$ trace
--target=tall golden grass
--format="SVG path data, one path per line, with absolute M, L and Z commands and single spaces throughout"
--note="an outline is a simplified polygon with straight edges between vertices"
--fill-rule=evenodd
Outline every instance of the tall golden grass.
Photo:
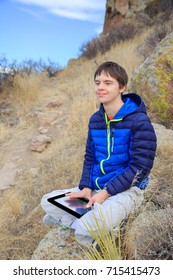
M 0 124 L 0 143 L 4 141 L 4 139 L 7 139 L 9 135 L 9 131 L 5 125 L 6 124 L 1 123 L 3 124 Z
M 107 216 L 107 223 L 109 223 L 110 231 L 108 231 L 107 226 L 105 223 L 105 220 L 103 215 L 101 211 L 100 212 L 98 208 L 98 218 L 95 216 L 93 217 L 92 224 L 97 230 L 93 230 L 93 228 L 89 223 L 83 224 L 90 233 L 95 243 L 87 245 L 83 244 L 82 243 L 83 252 L 87 259 L 92 260 L 121 260 L 122 258 L 121 244 L 120 231 L 120 227 L 113 229 L 112 224 L 112 217 Z
M 39 100 L 43 97 L 41 97 L 42 91 L 41 92 L 42 84 L 46 81 L 48 81 L 48 77 L 44 74 L 36 73 L 32 73 L 28 76 L 27 74 L 19 74 L 14 77 L 13 84 L 12 93 L 12 97 L 14 101 L 18 106 L 18 110 L 22 110 L 21 114 L 24 114 L 30 110 L 33 105 L 39 104 Z

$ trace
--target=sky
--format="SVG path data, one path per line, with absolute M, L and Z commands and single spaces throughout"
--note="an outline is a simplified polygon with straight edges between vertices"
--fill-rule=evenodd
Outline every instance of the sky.
M 57 63 L 63 67 L 67 65 L 69 59 L 75 58 L 79 57 L 82 44 L 87 42 L 98 35 L 102 32 L 106 7 L 106 0 L 0 0 L 0 28 L 1 32 L 0 41 L 0 57 L 5 56 L 9 62 L 15 60 L 19 63 L 27 59 L 32 59 L 38 61 L 40 58 L 46 61 L 50 60 Z

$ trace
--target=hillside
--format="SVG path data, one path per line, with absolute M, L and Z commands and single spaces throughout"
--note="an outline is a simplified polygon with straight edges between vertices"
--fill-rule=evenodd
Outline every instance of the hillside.
M 88 119 L 98 106 L 94 93 L 93 74 L 97 66 L 105 60 L 112 60 L 122 65 L 127 71 L 130 80 L 134 75 L 137 69 L 144 63 L 144 59 L 139 53 L 139 48 L 150 30 L 149 29 L 129 40 L 120 42 L 103 54 L 99 53 L 94 59 L 89 60 L 83 57 L 75 60 L 71 60 L 66 68 L 57 73 L 56 77 L 49 78 L 44 74 L 27 77 L 17 77 L 13 88 L 0 93 L 0 109 L 1 114 L 0 131 L 0 143 L 1 147 L 0 154 L 0 240 L 0 259 L 31 259 L 40 242 L 50 230 L 50 227 L 43 225 L 42 218 L 44 214 L 39 204 L 43 194 L 57 188 L 64 188 L 75 186 L 80 178 L 86 139 Z M 147 219 L 153 212 L 163 223 L 165 231 L 163 231 L 160 223 L 154 223 L 157 235 L 155 248 L 151 241 L 154 254 L 149 255 L 145 252 L 147 243 L 141 244 L 140 232 L 144 230 L 141 223 L 139 228 L 135 225 L 136 231 L 132 231 L 131 226 L 136 220 L 134 216 L 130 218 L 125 234 L 126 248 L 123 253 L 125 257 L 134 258 L 131 247 L 135 239 L 142 251 L 137 257 L 163 259 L 172 258 L 172 228 L 164 226 L 172 223 L 172 216 L 172 192 L 172 166 L 173 158 L 172 131 L 159 124 L 154 124 L 158 138 L 158 148 L 156 160 L 152 173 L 150 187 L 146 193 L 146 201 L 140 213 L 136 213 L 137 217 L 144 213 L 144 221 L 148 225 L 146 235 L 148 244 L 152 239 L 152 233 L 151 220 Z M 158 122 L 157 117 L 149 111 L 154 123 Z M 167 220 L 162 218 L 168 214 Z M 155 249 L 159 244 L 159 252 Z M 164 211 L 159 214 L 156 210 Z M 48 257 L 52 258 L 51 251 Z M 149 211 L 146 216 L 145 211 Z

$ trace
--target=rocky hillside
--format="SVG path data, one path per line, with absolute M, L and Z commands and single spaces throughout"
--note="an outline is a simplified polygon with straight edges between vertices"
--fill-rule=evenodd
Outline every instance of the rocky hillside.
M 122 233 L 123 256 L 127 259 L 173 259 L 173 189 L 172 185 L 173 179 L 172 169 L 173 171 L 172 89 L 173 49 L 172 51 L 173 33 L 169 33 L 157 46 L 144 62 L 139 53 L 139 47 L 144 41 L 145 35 L 137 37 L 129 41 L 119 43 L 104 54 L 98 54 L 94 59 L 88 60 L 83 58 L 72 60 L 66 68 L 61 71 L 53 78 L 49 78 L 42 75 L 33 79 L 20 77 L 19 84 L 0 93 L 0 210 L 0 259 L 74 259 L 85 258 L 77 243 L 73 238 L 73 234 L 70 230 L 64 231 L 60 228 L 43 225 L 42 220 L 44 214 L 40 206 L 40 200 L 44 194 L 58 188 L 65 188 L 76 185 L 80 177 L 87 132 L 87 124 L 89 116 L 98 108 L 93 96 L 93 74 L 97 65 L 106 60 L 116 61 L 128 70 L 131 80 L 128 86 L 128 90 L 137 92 L 144 98 L 158 138 L 158 147 L 154 166 L 151 175 L 150 184 L 145 194 L 145 201 L 140 210 L 129 218 Z M 171 8 L 172 1 L 133 1 L 107 1 L 104 32 L 108 31 L 112 26 L 114 21 L 124 22 L 133 17 L 135 23 L 141 18 L 143 23 L 153 24 L 153 14 L 156 19 L 164 18 L 165 12 L 162 3 Z
M 124 243 L 125 241 L 126 253 L 129 259 L 173 259 L 173 225 L 172 221 L 173 217 L 173 196 L 172 179 L 173 157 L 173 130 L 165 128 L 163 125 L 154 123 L 154 127 L 157 135 L 158 141 L 157 155 L 155 160 L 155 164 L 151 176 L 150 183 L 145 195 L 146 197 L 145 202 L 139 212 L 132 216 L 130 222 L 126 225 Z M 152 118 L 157 121 L 161 118 L 160 113 L 166 114 L 160 100 L 164 100 L 166 96 L 160 89 L 169 86 L 169 81 L 172 81 L 172 71 L 168 71 L 167 66 L 172 70 L 173 64 L 172 53 L 171 49 L 172 45 L 173 33 L 171 33 L 158 45 L 154 52 L 136 71 L 129 86 L 129 90 L 137 92 L 145 99 L 150 109 L 156 103 L 158 107 L 154 108 L 155 114 L 153 117 L 152 108 L 150 113 Z M 61 228 L 55 228 L 50 231 L 40 243 L 38 247 L 31 258 L 36 259 L 65 259 L 75 259 L 79 257 L 84 258 L 83 254 L 76 242 L 71 242 L 71 246 L 68 244 L 71 233 L 70 229 L 65 232 L 65 240 Z M 172 125 L 172 120 L 173 116 L 167 113 L 168 123 Z M 162 70 L 162 75 L 157 76 L 156 73 Z M 58 239 L 57 247 L 54 246 Z M 64 248 L 70 248 L 64 252 Z M 165 64 L 165 59 L 169 60 Z M 167 93 L 168 98 L 170 93 Z M 171 101 L 169 106 L 172 106 Z
M 118 28 L 124 24 L 129 24 L 138 27 L 138 29 L 142 28 L 146 28 L 155 24 L 161 23 L 166 20 L 168 20 L 171 16 L 173 8 L 173 1 L 165 0 L 106 0 L 106 9 L 104 25 L 103 34 L 107 33 L 114 29 Z

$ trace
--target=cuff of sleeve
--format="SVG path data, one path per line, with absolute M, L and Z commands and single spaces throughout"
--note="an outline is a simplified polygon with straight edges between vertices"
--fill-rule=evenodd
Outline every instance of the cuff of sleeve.
M 92 188 L 88 186 L 80 185 L 79 188 L 81 190 L 84 188 L 88 188 L 92 190 Z
M 106 190 L 109 196 L 111 196 L 111 195 L 108 191 L 107 187 L 104 187 L 103 190 Z

